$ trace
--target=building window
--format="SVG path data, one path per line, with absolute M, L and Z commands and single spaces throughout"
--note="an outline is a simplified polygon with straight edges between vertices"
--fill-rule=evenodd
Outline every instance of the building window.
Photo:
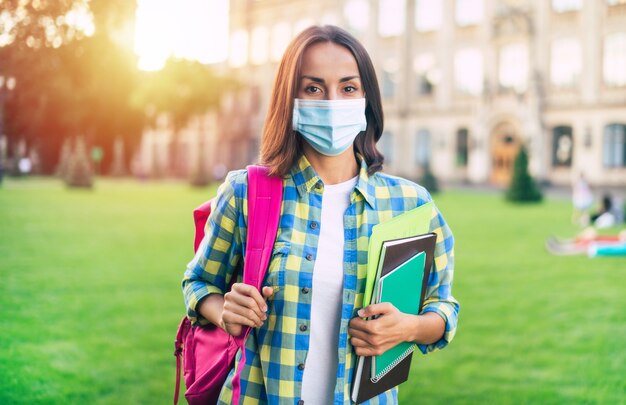
M 479 24 L 483 20 L 484 10 L 484 0 L 456 0 L 455 18 L 457 25 L 462 26 L 467 26 Z
M 392 133 L 389 131 L 384 131 L 378 142 L 379 151 L 380 150 L 384 157 L 385 164 L 391 164 L 393 161 L 393 156 Z
M 551 48 L 551 56 L 550 75 L 552 84 L 558 87 L 571 87 L 575 85 L 579 79 L 582 69 L 582 52 L 579 40 L 571 38 L 565 38 L 553 41 Z
M 478 95 L 482 93 L 483 81 L 483 59 L 481 51 L 479 49 L 471 48 L 465 48 L 457 51 L 454 58 L 454 73 L 456 88 L 461 92 L 473 95 Z
M 499 58 L 499 68 L 498 75 L 500 85 L 505 88 L 511 88 L 520 93 L 525 91 L 527 87 L 528 72 L 529 68 L 528 51 L 526 44 L 522 43 L 514 43 L 504 46 L 500 49 Z
M 381 37 L 388 37 L 399 36 L 404 32 L 405 26 L 405 21 L 406 7 L 405 0 L 388 0 L 379 3 L 379 13 L 378 30 Z
M 416 0 L 415 11 L 415 27 L 417 31 L 422 32 L 434 31 L 440 29 L 443 23 L 443 0 Z
M 467 128 L 461 128 L 457 131 L 456 138 L 456 165 L 459 167 L 466 167 L 468 160 L 468 154 L 469 134 Z
M 250 56 L 252 64 L 262 64 L 266 62 L 268 58 L 269 42 L 269 30 L 264 26 L 260 26 L 255 28 L 252 32 L 251 45 L 251 56 Z
M 248 60 L 248 33 L 244 30 L 239 30 L 232 33 L 230 39 L 230 48 L 229 63 L 231 67 L 235 68 L 244 66 Z
M 271 53 L 270 51 L 271 60 L 275 62 L 279 61 L 282 57 L 284 52 L 288 45 L 291 37 L 291 28 L 289 23 L 285 22 L 281 22 L 276 24 L 272 27 L 271 38 Z
M 383 64 L 382 79 L 382 94 L 383 98 L 389 99 L 395 97 L 396 92 L 397 78 L 399 67 L 396 59 L 392 58 L 388 58 Z
M 346 3 L 344 10 L 344 14 L 350 28 L 358 32 L 362 32 L 366 30 L 369 25 L 369 4 L 368 0 L 351 0 Z
M 552 7 L 555 12 L 560 13 L 580 10 L 582 7 L 582 0 L 552 0 Z
M 416 56 L 414 60 L 414 70 L 416 74 L 417 84 L 416 90 L 418 95 L 430 95 L 434 93 L 434 88 L 439 81 L 440 75 L 439 71 L 436 67 L 435 55 L 431 53 L 424 53 Z
M 606 126 L 604 133 L 603 156 L 604 166 L 608 168 L 621 167 L 626 167 L 626 124 L 621 124 L 615 123 Z
M 626 85 L 626 33 L 622 32 L 611 34 L 605 37 L 604 45 L 603 74 L 605 83 L 610 86 L 622 86 Z
M 573 149 L 573 143 L 572 126 L 558 126 L 553 129 L 553 142 L 552 163 L 554 167 L 570 167 L 572 163 Z
M 425 167 L 429 165 L 432 151 L 431 142 L 431 137 L 429 129 L 419 129 L 416 136 L 416 141 L 415 162 L 418 167 Z

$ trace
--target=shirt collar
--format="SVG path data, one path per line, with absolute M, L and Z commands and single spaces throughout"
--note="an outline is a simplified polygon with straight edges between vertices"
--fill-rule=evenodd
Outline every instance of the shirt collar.
M 317 185 L 322 185 L 322 181 L 317 174 L 303 153 L 298 160 L 296 165 L 291 170 L 291 175 L 292 177 L 299 195 L 301 196 L 306 193 L 309 193 Z
M 314 187 L 320 187 L 323 183 L 303 153 L 297 162 L 291 170 L 291 175 L 297 189 L 299 196 L 311 192 Z M 360 195 L 368 203 L 372 209 L 376 209 L 375 189 L 374 185 L 370 183 L 370 177 L 368 173 L 368 166 L 363 157 L 357 154 L 357 158 L 360 162 L 360 170 L 355 189 L 357 193 L 356 199 Z
M 360 160 L 361 164 L 359 175 L 359 178 L 357 182 L 356 189 L 362 196 L 372 209 L 376 209 L 375 187 L 373 183 L 370 181 L 370 177 L 368 173 L 368 166 L 365 160 L 362 156 L 357 154 L 357 158 Z

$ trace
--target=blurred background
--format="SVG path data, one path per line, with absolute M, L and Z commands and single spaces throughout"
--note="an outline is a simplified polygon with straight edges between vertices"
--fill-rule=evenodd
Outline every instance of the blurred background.
M 255 162 L 274 77 L 283 50 L 294 36 L 311 24 L 337 24 L 363 41 L 376 67 L 384 105 L 385 129 L 378 146 L 385 155 L 385 171 L 420 182 L 428 188 L 456 236 L 454 296 L 462 303 L 456 340 L 443 351 L 415 357 L 410 380 L 399 389 L 401 405 L 431 401 L 454 404 L 618 404 L 626 401 L 626 311 L 626 256 L 588 258 L 587 242 L 599 236 L 625 248 L 623 216 L 626 193 L 626 0 L 0 0 L 0 404 L 143 404 L 170 403 L 174 389 L 173 341 L 178 323 L 185 312 L 180 284 L 186 263 L 191 259 L 193 236 L 192 209 L 213 196 L 227 171 Z M 606 213 L 605 196 L 612 198 L 611 223 L 590 222 L 590 216 Z M 539 202 L 519 205 L 507 200 Z
M 220 177 L 227 170 L 255 161 L 275 71 L 286 44 L 302 29 L 313 24 L 336 24 L 349 30 L 366 45 L 377 69 L 384 101 L 386 128 L 380 146 L 386 157 L 387 171 L 417 179 L 427 166 L 445 183 L 506 185 L 510 181 L 514 159 L 521 144 L 528 146 L 530 171 L 542 184 L 567 185 L 582 172 L 592 185 L 622 188 L 626 183 L 626 2 L 622 0 L 427 0 L 358 0 L 280 1 L 276 0 L 172 1 L 2 0 L 0 18 L 0 158 L 7 174 L 21 174 L 20 159 L 29 173 L 62 174 L 75 150 L 83 147 L 96 174 L 148 177 Z

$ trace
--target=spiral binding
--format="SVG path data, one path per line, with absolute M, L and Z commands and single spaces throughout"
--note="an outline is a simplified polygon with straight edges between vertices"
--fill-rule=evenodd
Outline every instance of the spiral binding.
M 378 374 L 371 378 L 371 382 L 376 383 L 379 381 L 390 371 L 410 354 L 414 351 L 418 344 L 413 344 L 401 355 L 397 358 L 389 365 Z M 373 364 L 371 369 L 374 369 Z

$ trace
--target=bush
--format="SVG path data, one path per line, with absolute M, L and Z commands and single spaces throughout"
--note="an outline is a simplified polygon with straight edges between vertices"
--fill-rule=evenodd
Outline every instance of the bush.
M 426 163 L 423 167 L 423 174 L 421 179 L 419 180 L 419 184 L 426 188 L 430 194 L 434 194 L 438 192 L 439 188 L 437 179 L 430 169 L 430 165 Z
M 525 147 L 522 146 L 514 162 L 514 170 L 510 186 L 506 194 L 506 198 L 511 201 L 518 202 L 540 202 L 544 196 L 534 180 L 528 172 L 528 155 Z

